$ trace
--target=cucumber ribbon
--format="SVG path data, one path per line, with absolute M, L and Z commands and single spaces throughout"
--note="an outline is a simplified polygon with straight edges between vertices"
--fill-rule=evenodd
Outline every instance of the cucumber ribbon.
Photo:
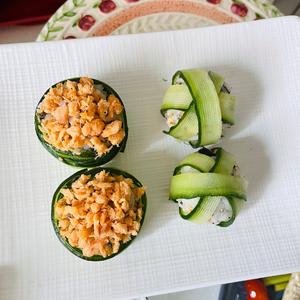
M 174 75 L 172 80 L 172 84 L 166 91 L 161 108 L 161 114 L 166 118 L 168 111 L 177 111 L 181 112 L 181 116 L 178 122 L 175 122 L 168 131 L 163 131 L 167 134 L 182 141 L 189 142 L 195 148 L 216 143 L 221 138 L 222 132 L 222 122 L 233 125 L 235 120 L 235 109 L 236 101 L 234 96 L 230 95 L 229 89 L 227 88 L 223 77 L 216 73 L 199 69 L 178 70 Z
M 232 213 L 229 219 L 225 221 L 221 221 L 216 225 L 224 227 L 231 225 L 234 221 L 243 204 L 246 199 L 247 182 L 243 177 L 236 175 L 237 166 L 236 161 L 233 155 L 221 148 L 214 148 L 210 154 L 210 150 L 203 148 L 199 152 L 193 153 L 184 158 L 175 169 L 171 181 L 169 199 L 175 201 L 197 201 L 196 205 L 188 211 L 184 210 L 181 206 L 178 211 L 181 217 L 195 223 L 202 224 L 210 221 L 214 213 L 220 206 L 221 201 L 226 199 L 231 209 Z

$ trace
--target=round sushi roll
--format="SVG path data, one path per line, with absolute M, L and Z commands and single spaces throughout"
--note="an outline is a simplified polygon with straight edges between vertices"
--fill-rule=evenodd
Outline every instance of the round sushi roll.
M 215 148 L 211 150 L 203 148 L 197 152 L 189 155 L 183 159 L 175 169 L 171 181 L 169 198 L 178 203 L 180 217 L 198 224 L 209 223 L 223 227 L 227 227 L 233 223 L 243 204 L 246 199 L 247 181 L 239 175 L 239 168 L 233 155 L 221 148 Z
M 108 85 L 100 81 L 85 77 L 68 79 L 56 84 L 47 90 L 39 102 L 35 112 L 35 128 L 37 136 L 45 148 L 55 157 L 69 165 L 80 167 L 90 167 L 104 164 L 114 158 L 119 151 L 123 152 L 125 150 L 128 132 L 125 108 L 118 94 Z
M 89 170 L 85 169 L 74 174 L 65 180 L 57 189 L 53 197 L 51 216 L 53 226 L 57 236 L 64 246 L 75 255 L 83 259 L 93 261 L 99 261 L 108 259 L 118 254 L 132 242 L 139 232 L 144 220 L 147 200 L 144 187 L 135 177 L 123 171 L 117 169 L 97 167 Z
M 173 77 L 172 84 L 167 90 L 164 96 L 163 102 L 161 106 L 161 113 L 166 120 L 169 130 L 163 132 L 181 141 L 188 142 L 192 147 L 197 148 L 207 145 L 216 144 L 222 136 L 222 123 L 233 125 L 235 120 L 235 109 L 236 101 L 235 97 L 230 94 L 230 90 L 225 83 L 223 77 L 216 73 L 199 69 L 178 70 Z

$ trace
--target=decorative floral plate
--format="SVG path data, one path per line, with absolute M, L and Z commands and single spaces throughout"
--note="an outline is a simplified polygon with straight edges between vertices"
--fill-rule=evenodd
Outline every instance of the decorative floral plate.
M 71 38 L 83 38 L 91 36 L 99 36 L 113 34 L 124 34 L 181 29 L 253 20 L 278 16 L 282 15 L 277 8 L 265 0 L 99 0 L 67 0 L 49 20 L 38 36 L 37 41 L 42 41 L 66 39 Z

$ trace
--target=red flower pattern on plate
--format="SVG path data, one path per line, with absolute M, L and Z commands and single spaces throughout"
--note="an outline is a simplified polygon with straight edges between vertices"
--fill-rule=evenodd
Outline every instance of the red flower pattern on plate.
M 207 2 L 214 4 L 218 4 L 222 1 L 220 0 L 207 0 Z
M 96 22 L 95 18 L 90 15 L 86 15 L 84 16 L 79 20 L 78 24 L 79 28 L 80 28 L 84 31 L 88 31 L 95 23 Z
M 241 17 L 245 17 L 247 15 L 248 11 L 248 9 L 246 5 L 242 3 L 235 3 L 231 5 L 231 11 L 235 14 Z
M 116 7 L 116 5 L 114 1 L 110 0 L 105 0 L 103 1 L 102 1 L 99 7 L 100 11 L 104 13 L 109 13 L 115 9 Z

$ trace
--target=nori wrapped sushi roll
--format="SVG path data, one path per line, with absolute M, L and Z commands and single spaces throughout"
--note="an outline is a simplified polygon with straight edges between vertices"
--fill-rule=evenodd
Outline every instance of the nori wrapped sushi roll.
M 103 82 L 85 77 L 68 79 L 56 84 L 47 90 L 37 105 L 35 113 L 35 127 L 36 133 L 40 141 L 47 150 L 55 157 L 69 165 L 80 167 L 90 167 L 104 164 L 113 159 L 119 151 L 123 152 L 125 149 L 128 133 L 126 114 L 123 103 L 117 93 L 109 86 Z
M 89 170 L 85 169 L 74 174 L 61 183 L 54 194 L 52 202 L 51 216 L 52 222 L 56 235 L 65 247 L 75 255 L 83 259 L 93 261 L 101 261 L 112 257 L 118 254 L 130 244 L 139 232 L 144 220 L 146 209 L 147 200 L 144 187 L 135 177 L 121 170 L 110 168 L 97 167 Z

